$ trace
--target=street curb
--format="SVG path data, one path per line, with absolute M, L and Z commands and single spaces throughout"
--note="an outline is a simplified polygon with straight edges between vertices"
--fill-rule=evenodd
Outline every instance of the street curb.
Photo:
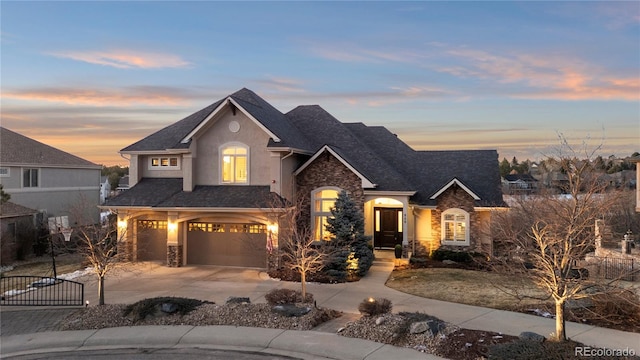
M 409 349 L 397 347 L 371 341 L 312 331 L 304 331 L 226 326 L 144 326 L 109 328 L 93 330 L 46 332 L 8 336 L 1 339 L 2 350 L 1 359 L 30 354 L 39 354 L 74 351 L 110 349 L 145 348 L 197 348 L 254 351 L 299 357 L 303 359 L 378 360 L 398 359 L 413 360 L 434 360 L 443 358 Z

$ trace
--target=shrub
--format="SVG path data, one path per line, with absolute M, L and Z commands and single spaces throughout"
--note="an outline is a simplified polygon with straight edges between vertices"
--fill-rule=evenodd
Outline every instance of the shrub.
M 449 260 L 461 263 L 470 263 L 474 261 L 474 257 L 480 257 L 484 258 L 483 254 L 475 252 L 468 252 L 451 250 L 443 249 L 437 249 L 431 254 L 431 258 L 438 261 Z
M 631 329 L 635 326 L 640 325 L 640 297 L 630 289 L 610 289 L 602 293 L 593 295 L 591 298 L 593 306 L 587 310 L 581 312 L 581 318 L 590 322 L 595 320 L 607 323 L 611 326 L 616 325 L 627 325 Z
M 265 298 L 268 304 L 273 305 L 291 304 L 300 303 L 312 303 L 314 300 L 312 294 L 308 293 L 307 292 L 305 300 L 302 297 L 301 291 L 286 289 L 273 289 L 266 294 Z
M 560 342 L 552 341 L 540 342 L 529 340 L 518 340 L 513 342 L 493 345 L 489 347 L 488 356 L 487 358 L 493 360 L 552 360 L 579 359 L 584 358 L 575 353 L 576 347 L 584 347 L 583 344 L 572 341 L 564 341 Z M 613 356 L 609 357 L 599 357 L 599 359 L 619 359 L 620 357 Z
M 428 263 L 428 259 L 424 257 L 416 256 L 412 256 L 409 260 L 410 264 L 418 268 L 425 267 Z
M 503 360 L 510 359 L 517 360 L 532 359 L 530 360 L 539 359 L 544 359 L 543 355 L 545 351 L 543 343 L 529 340 L 520 340 L 515 342 L 493 345 L 489 349 L 488 359 L 495 360 Z
M 369 298 L 365 299 L 359 304 L 358 309 L 360 313 L 366 316 L 374 316 L 389 313 L 392 309 L 392 305 L 391 301 L 385 298 L 377 299 Z
M 123 316 L 127 316 L 132 315 L 135 321 L 144 319 L 148 316 L 153 315 L 157 313 L 162 304 L 169 303 L 175 306 L 175 312 L 181 315 L 185 315 L 204 303 L 208 303 L 208 302 L 195 299 L 175 297 L 157 297 L 155 298 L 147 298 L 126 306 L 123 312 Z

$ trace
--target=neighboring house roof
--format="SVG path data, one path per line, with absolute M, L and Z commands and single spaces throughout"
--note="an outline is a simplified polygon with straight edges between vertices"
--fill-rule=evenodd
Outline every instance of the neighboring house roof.
M 262 127 L 271 137 L 266 146 L 270 148 L 286 148 L 312 156 L 310 162 L 322 152 L 329 151 L 363 180 L 363 187 L 377 191 L 395 191 L 412 193 L 411 202 L 418 205 L 434 206 L 439 195 L 451 185 L 456 184 L 464 189 L 475 199 L 478 206 L 505 206 L 502 196 L 497 150 L 439 151 L 416 151 L 383 126 L 367 126 L 361 123 L 342 123 L 318 105 L 298 106 L 284 115 L 249 89 L 243 89 L 121 150 L 125 152 L 163 151 L 174 149 L 184 149 L 201 128 L 226 106 L 239 107 Z M 200 203 L 196 197 L 183 193 L 170 200 L 166 197 L 167 205 L 179 206 Z M 199 191 L 202 195 L 215 194 L 222 197 L 220 190 L 238 191 L 231 186 L 220 187 L 196 187 L 192 193 Z M 307 166 L 308 162 L 299 167 L 298 172 Z M 156 196 L 160 191 L 153 191 L 149 193 Z M 237 201 L 242 202 L 242 193 Z
M 504 175 L 504 179 L 509 182 L 514 182 L 520 180 L 520 181 L 531 182 L 535 182 L 539 181 L 532 176 L 533 175 L 527 174 L 509 174 L 505 176 Z
M 125 175 L 119 179 L 118 186 L 119 189 L 125 189 L 129 188 L 129 175 Z
M 0 204 L 0 218 L 10 218 L 28 216 L 39 213 L 38 211 L 9 201 Z
M 206 186 L 197 186 L 190 192 L 183 191 L 182 178 L 144 178 L 130 189 L 115 197 L 108 200 L 103 206 L 110 207 L 174 208 L 273 208 L 283 200 L 270 192 L 270 186 L 244 186 L 240 185 Z
M 87 168 L 100 168 L 100 166 L 84 159 L 27 137 L 3 127 L 0 127 L 0 157 L 0 162 L 4 165 L 18 164 L 21 165 L 46 166 L 74 167 Z

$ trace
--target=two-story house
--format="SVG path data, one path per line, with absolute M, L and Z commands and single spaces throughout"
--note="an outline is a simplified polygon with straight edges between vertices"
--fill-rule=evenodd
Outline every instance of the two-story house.
M 505 207 L 502 197 L 497 151 L 491 150 L 465 151 L 415 151 L 384 127 L 340 122 L 318 105 L 300 106 L 284 114 L 249 89 L 242 89 L 181 120 L 166 127 L 121 150 L 121 154 L 130 158 L 130 189 L 107 201 L 104 206 L 117 212 L 120 232 L 126 239 L 132 259 L 166 261 L 168 265 L 207 264 L 265 268 L 277 254 L 279 225 L 277 219 L 278 208 L 273 208 L 274 198 L 298 204 L 316 239 L 320 241 L 330 238 L 324 226 L 339 192 L 345 189 L 362 208 L 365 218 L 366 233 L 372 237 L 374 248 L 392 248 L 398 243 L 414 253 L 427 253 L 442 246 L 466 250 L 491 250 L 491 238 L 481 228 L 495 207 Z M 267 251 L 267 239 L 276 251 Z
M 88 161 L 0 126 L 0 182 L 3 186 L 4 191 L 11 195 L 11 202 L 39 211 L 38 222 L 46 224 L 47 217 L 69 216 L 69 222 L 72 226 L 78 224 L 78 219 L 74 218 L 73 209 L 81 207 L 87 210 L 83 216 L 82 222 L 99 222 L 100 184 L 101 166 Z

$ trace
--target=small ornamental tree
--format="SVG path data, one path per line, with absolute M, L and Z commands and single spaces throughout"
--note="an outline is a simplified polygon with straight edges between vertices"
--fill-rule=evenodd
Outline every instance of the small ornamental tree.
M 105 291 L 104 286 L 106 275 L 116 273 L 118 268 L 126 264 L 126 258 L 125 251 L 118 251 L 124 248 L 125 232 L 118 233 L 116 218 L 115 214 L 110 215 L 107 222 L 103 224 L 92 224 L 85 214 L 89 214 L 86 201 L 81 201 L 72 209 L 71 213 L 79 222 L 87 225 L 78 226 L 73 228 L 73 235 L 77 241 L 77 251 L 91 267 L 98 283 L 98 291 L 99 305 L 105 305 Z
M 282 261 L 284 267 L 296 272 L 300 275 L 301 289 L 301 293 L 302 299 L 307 299 L 307 276 L 315 273 L 321 271 L 324 267 L 326 260 L 330 255 L 329 249 L 321 246 L 315 241 L 309 228 L 305 222 L 300 220 L 302 207 L 300 201 L 294 207 L 279 199 L 271 199 L 271 204 L 274 214 L 278 214 L 278 222 L 281 226 L 278 235 L 279 251 Z
M 364 217 L 362 211 L 348 195 L 346 191 L 342 190 L 339 194 L 334 206 L 331 210 L 332 216 L 327 219 L 327 224 L 326 228 L 333 236 L 332 245 L 342 249 L 333 260 L 331 266 L 334 270 L 339 270 L 341 266 L 345 271 L 361 277 L 365 275 L 371 266 L 373 261 L 373 251 L 369 245 L 370 237 L 364 234 Z M 358 266 L 354 266 L 355 262 Z

